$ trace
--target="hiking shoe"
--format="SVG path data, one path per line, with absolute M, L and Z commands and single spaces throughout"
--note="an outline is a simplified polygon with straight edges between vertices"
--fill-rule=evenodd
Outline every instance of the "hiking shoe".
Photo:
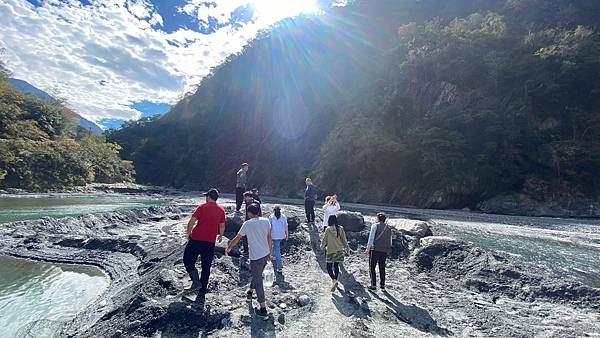
M 267 320 L 268 318 L 268 313 L 266 309 L 267 308 L 254 308 L 254 311 L 256 315 L 264 320 Z
M 372 291 L 376 291 L 377 290 L 376 286 L 368 286 L 368 290 Z

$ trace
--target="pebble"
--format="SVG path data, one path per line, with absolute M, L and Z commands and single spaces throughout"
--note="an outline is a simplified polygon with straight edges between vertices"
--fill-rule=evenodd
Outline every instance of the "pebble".
M 281 309 L 285 309 L 287 308 L 287 304 L 285 303 L 280 303 L 279 306 Z
M 281 314 L 277 317 L 277 321 L 281 324 L 283 324 L 281 325 L 285 324 L 285 316 L 283 313 Z
M 298 302 L 301 306 L 305 306 L 309 304 L 311 300 L 309 296 L 305 295 L 300 295 L 302 296 L 298 297 Z

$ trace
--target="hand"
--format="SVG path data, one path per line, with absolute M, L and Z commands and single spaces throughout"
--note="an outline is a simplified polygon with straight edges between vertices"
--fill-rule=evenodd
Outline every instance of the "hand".
M 217 237 L 217 243 L 221 243 L 223 240 L 223 236 L 219 234 Z
M 269 256 L 267 258 L 270 263 L 273 259 L 272 255 L 270 253 Z
M 365 255 L 369 255 L 370 251 L 371 251 L 370 248 L 367 248 L 364 252 Z
M 225 249 L 225 256 L 229 256 L 231 250 L 229 247 Z

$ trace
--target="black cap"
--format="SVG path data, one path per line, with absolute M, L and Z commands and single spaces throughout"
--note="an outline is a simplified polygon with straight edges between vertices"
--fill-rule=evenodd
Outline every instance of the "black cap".
M 214 201 L 216 201 L 219 197 L 219 191 L 216 189 L 214 188 L 210 188 L 205 194 L 204 192 L 204 196 L 208 196 Z

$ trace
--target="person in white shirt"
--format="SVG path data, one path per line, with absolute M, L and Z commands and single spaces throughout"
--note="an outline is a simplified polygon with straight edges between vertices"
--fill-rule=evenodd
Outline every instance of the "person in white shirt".
M 271 225 L 272 239 L 273 246 L 272 250 L 275 261 L 275 268 L 278 273 L 281 273 L 283 268 L 283 262 L 281 252 L 281 242 L 288 239 L 288 227 L 287 218 L 281 211 L 280 206 L 275 206 L 273 213 L 269 216 L 269 220 Z
M 338 212 L 340 209 L 340 205 L 337 200 L 337 195 L 332 195 L 334 196 L 327 196 L 325 199 L 325 203 L 323 207 L 323 231 L 325 231 L 328 225 L 328 221 L 330 216 L 337 216 Z
M 248 206 L 247 211 L 250 219 L 244 222 L 238 233 L 235 237 L 229 244 L 225 252 L 228 256 L 233 247 L 239 242 L 242 237 L 248 238 L 251 280 L 250 287 L 246 292 L 247 298 L 251 303 L 254 291 L 256 291 L 257 299 L 261 308 L 255 308 L 255 313 L 265 320 L 269 318 L 266 308 L 266 302 L 262 275 L 268 261 L 272 261 L 271 253 L 272 243 L 271 230 L 271 226 L 268 219 L 259 216 L 261 212 L 260 205 L 256 203 L 253 203 Z

